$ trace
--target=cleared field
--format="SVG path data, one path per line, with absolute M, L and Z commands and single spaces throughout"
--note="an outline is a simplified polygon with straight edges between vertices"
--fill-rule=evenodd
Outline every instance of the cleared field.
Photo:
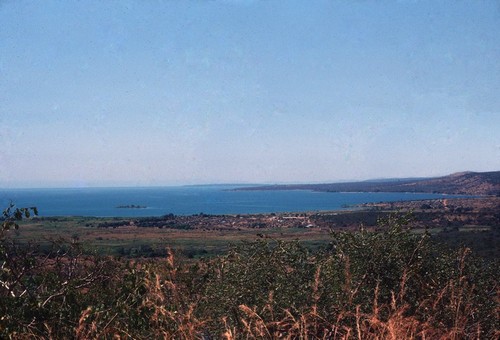
M 330 230 L 322 228 L 238 228 L 233 230 L 199 229 L 191 229 L 185 230 L 151 227 L 141 227 L 130 225 L 129 220 L 120 220 L 105 218 L 97 218 L 63 217 L 56 220 L 26 221 L 20 224 L 20 229 L 11 233 L 10 237 L 17 242 L 26 243 L 36 243 L 45 248 L 53 243 L 66 242 L 79 242 L 85 251 L 114 255 L 150 256 L 161 255 L 169 248 L 180 251 L 191 257 L 223 253 L 232 244 L 263 238 L 285 240 L 299 240 L 312 247 L 328 244 Z M 107 228 L 102 228 L 91 226 L 101 223 L 123 221 L 123 226 Z

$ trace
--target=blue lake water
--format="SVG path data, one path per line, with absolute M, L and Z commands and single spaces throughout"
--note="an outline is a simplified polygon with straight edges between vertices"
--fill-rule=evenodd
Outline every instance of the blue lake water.
M 370 202 L 415 200 L 457 197 L 459 196 L 420 193 L 334 193 L 303 191 L 230 191 L 234 187 L 226 186 L 184 186 L 178 187 L 116 188 L 76 188 L 54 189 L 0 189 L 0 206 L 3 210 L 11 201 L 19 207 L 37 206 L 40 216 L 119 216 L 128 217 L 151 216 L 159 216 L 171 213 L 178 215 L 189 215 L 201 213 L 210 214 L 250 214 L 257 213 L 341 210 L 351 205 Z M 148 207 L 144 209 L 125 209 L 116 207 L 131 204 Z

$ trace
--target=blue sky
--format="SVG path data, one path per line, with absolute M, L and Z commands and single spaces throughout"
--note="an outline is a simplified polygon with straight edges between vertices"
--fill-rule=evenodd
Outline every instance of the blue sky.
M 481 171 L 500 170 L 500 6 L 499 1 L 197 1 L 1 1 L 0 11 L 0 187 L 137 186 L 212 183 L 252 183 L 317 182 L 392 177 L 436 176 L 464 170 Z

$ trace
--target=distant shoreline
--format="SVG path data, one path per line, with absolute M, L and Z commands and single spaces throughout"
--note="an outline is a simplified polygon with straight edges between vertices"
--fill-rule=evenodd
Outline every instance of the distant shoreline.
M 232 189 L 235 191 L 259 191 L 280 190 L 284 191 L 295 190 L 308 190 L 317 192 L 360 193 L 428 193 L 448 195 L 496 196 L 500 195 L 500 171 L 492 172 L 464 172 L 436 178 L 402 179 L 393 179 L 389 180 L 334 183 L 312 184 L 296 184 L 274 185 L 249 186 Z

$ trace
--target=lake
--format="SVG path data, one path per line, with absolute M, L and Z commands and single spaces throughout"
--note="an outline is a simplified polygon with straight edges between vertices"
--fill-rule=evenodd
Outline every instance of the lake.
M 253 214 L 257 213 L 341 210 L 356 204 L 371 202 L 416 200 L 441 198 L 462 197 L 458 196 L 424 193 L 336 193 L 305 191 L 301 190 L 293 191 L 231 191 L 235 186 L 214 185 L 209 186 L 147 187 L 121 188 L 75 188 L 53 189 L 0 189 L 0 204 L 2 209 L 8 206 L 9 202 L 14 202 L 18 207 L 37 206 L 40 216 L 74 216 L 119 217 L 160 216 L 171 213 L 178 215 L 191 215 L 200 213 L 211 214 Z M 147 208 L 117 208 L 121 206 L 132 206 L 139 206 Z

